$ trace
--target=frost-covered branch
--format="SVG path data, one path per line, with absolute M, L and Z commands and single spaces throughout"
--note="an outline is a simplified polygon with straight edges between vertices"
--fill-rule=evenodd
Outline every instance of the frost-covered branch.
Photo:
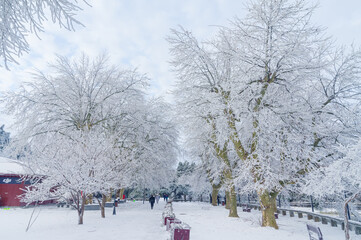
M 3 66 L 7 69 L 9 69 L 9 63 L 17 63 L 17 58 L 21 56 L 25 52 L 29 52 L 29 45 L 27 41 L 27 36 L 30 33 L 35 33 L 39 38 L 39 32 L 44 31 L 43 24 L 44 21 L 48 20 L 48 13 L 50 13 L 50 17 L 53 22 L 58 24 L 68 30 L 74 30 L 74 24 L 82 25 L 75 17 L 76 13 L 82 10 L 78 1 L 76 0 L 19 0 L 15 1 L 9 0 L 2 0 L 0 3 L 0 58 L 2 58 Z

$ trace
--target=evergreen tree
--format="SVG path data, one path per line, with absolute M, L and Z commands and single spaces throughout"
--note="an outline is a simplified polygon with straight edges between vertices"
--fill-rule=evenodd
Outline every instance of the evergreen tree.
M 0 128 L 0 151 L 1 153 L 7 144 L 8 146 L 10 139 L 10 133 L 5 131 L 4 130 L 4 126 L 3 124 Z

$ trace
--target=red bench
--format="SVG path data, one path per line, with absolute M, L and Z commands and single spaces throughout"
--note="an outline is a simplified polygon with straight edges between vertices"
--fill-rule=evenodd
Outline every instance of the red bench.
M 166 229 L 168 232 L 171 228 L 171 224 L 174 223 L 178 224 L 182 223 L 182 221 L 176 218 L 168 218 L 167 220 Z
M 171 236 L 171 240 L 189 240 L 190 238 L 190 228 L 188 224 L 183 223 L 181 224 L 173 224 L 172 227 L 171 231 L 172 235 Z

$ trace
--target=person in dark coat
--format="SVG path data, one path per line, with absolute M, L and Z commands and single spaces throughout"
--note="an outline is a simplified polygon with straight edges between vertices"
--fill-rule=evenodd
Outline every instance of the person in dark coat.
M 217 198 L 217 204 L 219 207 L 220 201 L 220 197 L 218 193 Z
M 149 198 L 150 205 L 151 203 L 151 209 L 153 209 L 155 201 L 155 199 L 154 195 L 150 195 L 152 196 Z

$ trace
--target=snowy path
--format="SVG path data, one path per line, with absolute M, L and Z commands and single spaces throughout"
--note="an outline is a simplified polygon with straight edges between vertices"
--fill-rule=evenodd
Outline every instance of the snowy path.
M 147 201 L 144 205 L 140 202 L 120 204 L 117 210 L 117 215 L 113 216 L 111 207 L 106 209 L 106 219 L 100 219 L 100 211 L 86 211 L 84 217 L 84 225 L 77 225 L 77 215 L 76 211 L 64 208 L 48 207 L 41 208 L 40 215 L 28 232 L 24 232 L 33 209 L 25 209 L 15 208 L 8 210 L 0 209 L 0 239 L 23 240 L 97 240 L 101 239 L 112 240 L 126 239 L 129 240 L 166 240 L 169 235 L 161 225 L 161 216 L 165 203 L 161 200 L 157 206 L 157 203 L 152 211 L 150 205 Z
M 124 239 L 129 240 L 168 240 L 169 234 L 161 224 L 161 216 L 165 203 L 161 200 L 159 204 L 155 204 L 154 210 L 150 210 L 149 203 L 133 202 L 122 204 L 117 208 L 117 216 L 112 216 L 112 209 L 108 208 L 105 219 L 100 219 L 100 211 L 86 211 L 84 218 L 84 225 L 77 225 L 77 216 L 76 211 L 65 208 L 43 207 L 37 220 L 26 234 L 25 231 L 32 209 L 26 209 L 16 208 L 8 210 L 0 209 L 0 239 L 23 240 L 97 240 L 101 239 L 112 240 Z M 177 217 L 191 226 L 191 240 L 239 240 L 303 240 L 308 239 L 306 228 L 306 223 L 319 226 L 324 235 L 324 240 L 341 240 L 345 238 L 340 228 L 335 228 L 310 221 L 305 218 L 301 219 L 281 215 L 278 221 L 280 230 L 260 227 L 260 212 L 244 213 L 239 209 L 240 219 L 227 218 L 228 212 L 224 207 L 213 207 L 206 203 L 174 203 L 173 208 Z M 356 236 L 352 231 L 353 240 L 361 240 L 361 235 Z

